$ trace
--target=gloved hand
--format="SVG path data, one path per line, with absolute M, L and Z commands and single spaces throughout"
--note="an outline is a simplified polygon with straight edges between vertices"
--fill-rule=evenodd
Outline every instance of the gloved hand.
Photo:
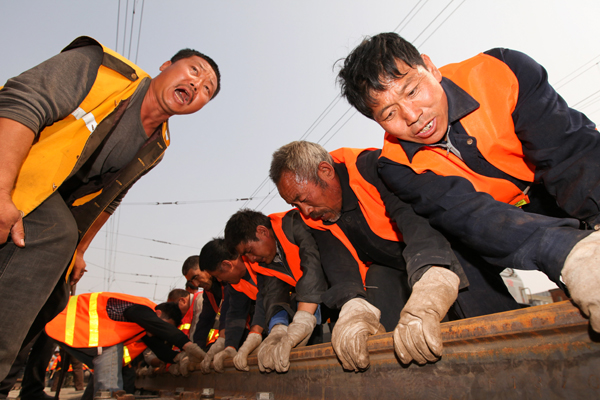
M 139 368 L 136 371 L 136 375 L 139 377 L 148 376 L 152 375 L 152 370 L 147 366 Z
M 275 347 L 274 352 L 274 361 L 276 372 L 287 372 L 290 366 L 289 357 L 291 349 L 297 346 L 305 346 L 309 339 L 316 325 L 316 317 L 312 314 L 306 311 L 297 311 L 292 321 L 288 327 L 287 333 Z
M 563 281 L 567 287 L 572 299 L 580 309 L 584 315 L 589 316 L 591 328 L 595 331 L 600 333 L 600 231 L 595 231 L 577 243 L 566 258 L 561 274 Z
M 274 350 L 276 346 L 287 333 L 288 325 L 278 324 L 272 328 L 270 333 L 260 346 L 257 354 L 259 369 L 262 372 L 270 372 L 275 370 Z
M 424 364 L 428 361 L 436 361 L 441 357 L 443 350 L 440 322 L 457 298 L 460 279 L 456 274 L 446 268 L 438 267 L 431 267 L 413 287 L 411 296 L 400 314 L 400 320 L 394 332 L 394 342 L 395 350 L 402 363 L 407 364 L 413 360 L 420 364 Z
M 367 301 L 361 298 L 354 298 L 345 303 L 342 307 L 339 316 L 332 333 L 332 345 L 344 369 L 357 371 L 366 370 L 370 365 L 369 355 L 367 347 L 367 336 L 385 332 L 385 330 L 379 322 L 381 312 Z
M 168 368 L 168 372 L 173 375 L 176 376 L 177 376 L 181 375 L 178 364 L 171 364 Z
M 200 365 L 200 369 L 203 374 L 208 374 L 211 372 L 210 367 L 211 362 L 216 354 L 223 350 L 225 347 L 225 338 L 220 336 L 207 352 L 204 359 Z
M 262 342 L 262 334 L 255 332 L 251 332 L 247 337 L 243 344 L 238 351 L 236 356 L 234 357 L 233 362 L 236 368 L 241 371 L 249 371 L 249 368 L 247 364 L 247 359 L 248 355 L 252 353 Z
M 189 371 L 188 367 L 189 363 L 189 357 L 186 351 L 181 351 L 174 359 L 175 363 L 169 369 L 169 373 L 170 371 L 175 376 L 177 371 L 178 373 L 185 377 L 189 376 Z M 170 369 L 176 364 L 177 368 L 173 368 L 173 373 Z
M 203 360 L 206 356 L 206 353 L 196 344 L 192 342 L 188 342 L 183 346 L 183 350 L 189 355 L 194 362 L 198 362 Z
M 228 346 L 223 350 L 215 355 L 213 362 L 213 366 L 215 371 L 219 373 L 224 373 L 224 363 L 225 359 L 234 357 L 237 355 L 237 351 L 234 347 Z

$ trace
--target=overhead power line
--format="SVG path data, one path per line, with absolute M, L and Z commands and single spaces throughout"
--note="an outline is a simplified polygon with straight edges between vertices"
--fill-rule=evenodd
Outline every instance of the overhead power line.
M 113 252 L 118 253 L 119 253 L 144 257 L 161 260 L 165 261 L 169 261 L 183 263 L 183 261 L 181 260 L 175 260 L 167 258 L 156 256 L 142 254 L 126 252 L 122 251 L 112 250 Z M 104 248 L 94 247 L 90 246 L 90 248 L 100 250 L 107 250 Z
M 600 57 L 600 55 L 597 55 L 589 61 L 584 64 L 554 83 L 553 84 L 557 89 L 562 87 L 578 77 L 592 68 L 599 65 L 600 61 L 596 62 L 587 68 L 585 68 L 589 63 L 593 62 Z M 582 68 L 584 68 L 586 69 L 578 73 Z M 571 78 L 572 74 L 577 74 L 577 75 Z M 568 79 L 565 83 L 564 81 Z
M 393 32 L 397 32 L 401 31 L 411 22 L 414 17 L 414 16 L 407 20 L 407 19 L 411 14 L 419 5 L 419 4 L 423 2 L 423 0 L 419 0 L 419 1 L 400 22 L 393 30 Z M 414 15 L 418 14 L 423 7 L 427 4 L 428 0 L 425 0 L 425 1 L 421 6 L 415 13 Z M 401 25 L 406 21 L 406 24 L 404 24 L 401 28 Z
M 248 201 L 261 198 L 263 197 L 254 197 L 250 196 L 252 197 L 240 198 L 223 199 L 207 200 L 183 201 L 156 202 L 142 202 L 122 203 L 122 205 L 154 205 L 152 206 L 161 205 L 182 205 L 195 204 L 218 203 L 234 202 L 243 201 Z
M 170 242 L 156 239 L 140 237 L 138 236 L 123 234 L 122 233 L 110 232 L 116 234 L 117 236 L 121 236 L 134 238 L 142 240 L 152 241 L 152 242 L 175 246 L 197 249 L 197 247 L 184 245 Z
M 119 272 L 117 271 L 113 273 L 124 275 L 139 276 L 155 278 L 178 279 L 182 276 L 165 276 L 149 274 L 132 273 L 128 272 Z M 86 262 L 86 264 L 105 270 L 107 269 L 101 266 L 90 262 Z

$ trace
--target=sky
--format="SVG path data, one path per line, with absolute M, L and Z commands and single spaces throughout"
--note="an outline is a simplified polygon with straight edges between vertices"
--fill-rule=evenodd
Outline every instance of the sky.
M 112 291 L 147 297 L 155 301 L 164 301 L 170 289 L 185 286 L 180 267 L 188 256 L 198 254 L 201 247 L 212 238 L 220 235 L 228 218 L 243 206 L 268 214 L 289 209 L 267 178 L 271 155 L 278 147 L 300 138 L 320 143 L 329 151 L 342 147 L 382 147 L 383 128 L 354 111 L 339 95 L 336 77 L 340 61 L 366 36 L 394 30 L 413 43 L 438 66 L 461 61 L 496 46 L 522 50 L 547 68 L 550 82 L 571 105 L 587 114 L 593 120 L 600 121 L 600 43 L 598 36 L 600 4 L 597 0 L 554 1 L 550 0 L 459 0 L 279 1 L 119 0 L 90 2 L 71 0 L 34 0 L 0 1 L 0 53 L 0 79 L 1 83 L 54 55 L 78 36 L 88 35 L 132 60 L 152 76 L 157 76 L 159 66 L 181 48 L 190 47 L 209 55 L 218 63 L 222 76 L 222 92 L 197 114 L 170 119 L 171 144 L 162 163 L 131 189 L 120 207 L 86 252 L 87 272 L 77 286 L 77 292 Z M 519 274 L 533 294 L 553 286 L 541 273 L 528 272 Z

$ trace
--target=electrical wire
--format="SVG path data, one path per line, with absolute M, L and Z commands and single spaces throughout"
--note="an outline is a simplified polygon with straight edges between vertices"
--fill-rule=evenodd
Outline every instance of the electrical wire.
M 184 245 L 170 242 L 156 239 L 140 237 L 138 236 L 123 234 L 119 233 L 115 233 L 116 235 L 121 236 L 134 238 L 144 240 L 150 241 L 163 244 L 168 245 L 183 247 L 195 249 L 197 249 L 197 247 Z
M 447 20 L 464 4 L 466 0 L 463 0 L 438 26 L 418 47 L 422 47 L 429 39 L 442 25 L 444 25 Z
M 183 263 L 183 261 L 181 260 L 175 260 L 167 258 L 156 256 L 147 255 L 141 254 L 122 251 L 119 251 L 113 250 L 114 252 L 124 254 L 133 255 L 137 256 L 144 257 L 161 260 L 166 261 L 170 261 L 174 262 Z M 106 248 L 93 247 L 91 246 L 88 248 L 99 250 L 106 250 Z
M 411 42 L 411 43 L 415 43 L 423 34 L 440 16 L 454 1 L 455 0 L 451 0 L 432 20 L 430 22 Z M 421 45 L 417 46 L 414 46 L 418 48 L 421 46 Z
M 572 75 L 576 73 L 583 68 L 585 68 L 586 65 L 600 57 L 600 55 L 597 55 L 589 61 L 585 63 L 581 66 L 575 70 L 568 74 L 566 76 L 555 82 L 553 84 L 557 89 L 564 86 L 571 81 L 578 77 L 582 74 L 595 66 L 600 64 L 600 61 L 595 63 L 577 75 L 571 79 L 568 78 Z M 569 79 L 569 80 L 569 81 L 563 83 L 565 79 Z
M 143 15 L 145 0 L 142 0 L 142 7 L 140 16 L 139 27 L 138 36 L 138 40 L 136 48 L 136 54 L 135 63 L 137 64 L 138 57 L 139 53 L 139 48 L 141 37 L 141 31 L 142 27 Z
M 118 0 L 118 8 L 117 19 L 116 34 L 115 51 L 118 51 L 118 44 L 119 30 L 120 18 L 121 0 Z
M 400 27 L 403 23 L 409 16 L 419 5 L 423 0 L 419 0 L 419 1 L 409 12 L 399 24 L 393 30 L 393 32 L 397 32 L 398 30 L 402 31 L 412 20 L 414 16 L 409 19 L 405 25 L 400 28 Z M 415 15 L 419 13 L 423 6 L 427 4 L 428 0 L 426 0 L 420 8 L 415 13 Z
M 122 203 L 122 205 L 130 205 L 128 206 L 134 205 L 138 206 L 139 205 L 150 205 L 154 206 L 159 205 L 179 205 L 196 204 L 219 203 L 233 202 L 242 201 L 249 201 L 263 197 L 254 197 L 250 196 L 245 198 L 220 199 L 212 200 L 206 200 L 184 201 L 180 201 L 158 202 L 142 202 Z

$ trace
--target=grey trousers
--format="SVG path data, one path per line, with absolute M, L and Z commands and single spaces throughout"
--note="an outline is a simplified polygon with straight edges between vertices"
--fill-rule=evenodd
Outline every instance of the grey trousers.
M 18 248 L 10 239 L 4 244 L 0 245 L 0 322 L 0 381 L 4 379 L 23 344 L 27 344 L 44 328 L 45 324 L 56 316 L 66 306 L 69 297 L 68 286 L 64 279 L 65 273 L 77 245 L 78 235 L 76 223 L 70 211 L 58 193 L 55 193 L 24 219 L 25 239 L 25 248 Z

